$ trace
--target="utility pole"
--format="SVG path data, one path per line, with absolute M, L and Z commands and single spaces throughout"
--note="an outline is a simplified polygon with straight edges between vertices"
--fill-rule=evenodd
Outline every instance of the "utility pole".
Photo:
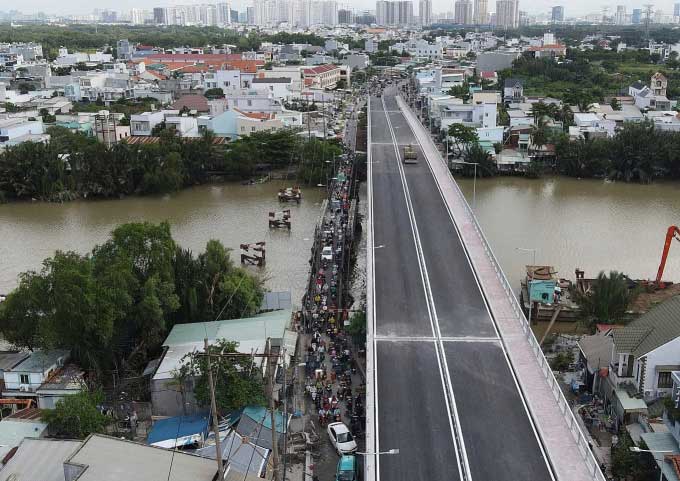
M 272 364 L 271 353 L 271 339 L 267 339 L 267 351 L 268 357 L 267 368 L 269 372 L 267 373 L 269 388 L 269 398 L 270 416 L 272 428 L 272 463 L 273 481 L 279 481 L 278 462 L 278 444 L 276 428 L 274 393 L 274 377 L 277 363 L 276 359 Z
M 222 461 L 222 456 L 221 443 L 219 435 L 219 425 L 215 395 L 215 388 L 212 371 L 211 360 L 211 356 L 209 348 L 208 338 L 204 338 L 204 347 L 207 358 L 208 377 L 211 401 L 212 419 L 214 435 L 215 435 L 216 459 L 218 465 L 219 481 L 224 481 L 224 469 Z

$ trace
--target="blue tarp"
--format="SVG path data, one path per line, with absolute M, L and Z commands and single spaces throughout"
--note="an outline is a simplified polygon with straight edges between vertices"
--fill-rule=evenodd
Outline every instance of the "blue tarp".
M 200 415 L 178 416 L 157 421 L 153 426 L 148 436 L 147 443 L 154 444 L 169 440 L 173 440 L 198 434 L 205 436 L 208 430 L 209 424 L 209 419 L 207 414 L 198 414 Z

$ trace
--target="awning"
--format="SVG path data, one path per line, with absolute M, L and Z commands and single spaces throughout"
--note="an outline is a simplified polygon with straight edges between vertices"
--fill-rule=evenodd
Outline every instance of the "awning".
M 628 392 L 622 389 L 616 389 L 615 394 L 624 412 L 628 413 L 641 412 L 647 412 L 647 404 L 641 399 L 634 398 L 629 396 Z

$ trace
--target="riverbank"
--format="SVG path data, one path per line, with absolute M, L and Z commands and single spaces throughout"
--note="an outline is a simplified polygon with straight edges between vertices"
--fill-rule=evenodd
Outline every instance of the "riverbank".
M 291 290 L 294 299 L 300 299 L 305 287 L 307 271 L 307 259 L 325 188 L 303 189 L 303 202 L 286 204 L 284 208 L 291 209 L 292 231 L 269 230 L 267 220 L 268 212 L 283 209 L 277 198 L 278 190 L 288 184 L 284 181 L 273 181 L 248 187 L 237 183 L 196 186 L 171 194 L 160 196 L 128 197 L 121 200 L 103 200 L 95 202 L 80 200 L 61 204 L 51 203 L 13 203 L 0 205 L 0 256 L 3 260 L 0 269 L 0 293 L 7 293 L 17 285 L 19 273 L 31 269 L 40 269 L 42 259 L 53 255 L 55 250 L 72 250 L 85 254 L 96 244 L 103 243 L 112 229 L 123 223 L 137 221 L 160 222 L 166 220 L 170 222 L 173 236 L 181 247 L 198 252 L 203 250 L 207 241 L 214 238 L 235 251 L 233 257 L 237 261 L 240 243 L 267 241 L 267 263 L 264 268 L 248 267 L 258 272 L 266 279 L 266 287 L 272 290 Z

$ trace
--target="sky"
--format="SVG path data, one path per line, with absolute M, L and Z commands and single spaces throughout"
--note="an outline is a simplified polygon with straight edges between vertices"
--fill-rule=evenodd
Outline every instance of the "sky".
M 154 7 L 174 4 L 215 3 L 220 0 L 65 0 L 58 2 L 51 0 L 24 0 L 17 2 L 6 0 L 0 0 L 0 10 L 16 9 L 26 13 L 41 11 L 48 13 L 89 14 L 95 8 L 125 11 L 134 8 L 150 9 Z M 615 9 L 615 5 L 626 5 L 629 14 L 633 8 L 639 8 L 650 0 L 626 0 L 597 3 L 587 0 L 520 0 L 520 10 L 526 10 L 534 14 L 547 13 L 553 5 L 565 5 L 565 17 L 582 15 L 601 11 L 602 6 L 606 5 L 610 7 L 610 11 Z M 356 9 L 376 8 L 373 0 L 338 0 L 339 5 L 348 4 Z M 453 11 L 453 0 L 432 0 L 434 13 Z M 654 4 L 656 9 L 660 9 L 669 14 L 672 13 L 674 0 L 657 0 Z M 239 9 L 250 4 L 250 0 L 232 0 L 233 7 Z M 495 11 L 495 0 L 489 0 L 489 11 Z M 417 14 L 418 0 L 413 0 L 415 9 Z

